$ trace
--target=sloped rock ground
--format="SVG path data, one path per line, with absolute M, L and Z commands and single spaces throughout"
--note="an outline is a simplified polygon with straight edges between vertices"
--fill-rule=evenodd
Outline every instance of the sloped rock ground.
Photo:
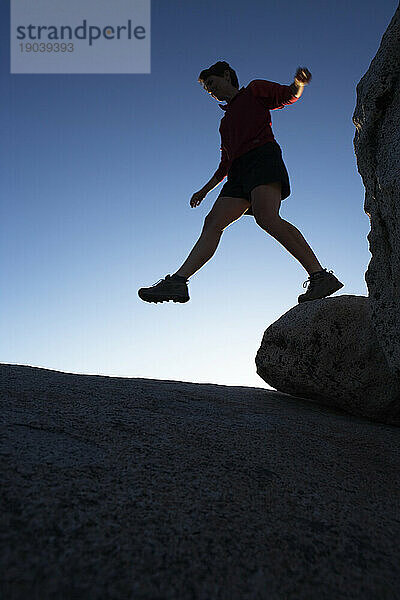
M 15 365 L 0 365 L 1 431 L 1 570 L 0 597 L 8 600 L 37 599 L 228 600 L 399 599 L 400 530 L 399 511 L 399 428 L 356 417 L 281 393 L 263 389 L 153 380 L 79 375 Z

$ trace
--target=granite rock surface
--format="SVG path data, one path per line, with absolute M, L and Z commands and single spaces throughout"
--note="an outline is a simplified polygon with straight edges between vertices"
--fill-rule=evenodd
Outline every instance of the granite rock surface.
M 382 39 L 377 53 L 365 74 L 357 85 L 357 99 L 353 119 L 356 129 L 354 140 L 354 147 L 357 159 L 357 166 L 365 187 L 365 196 L 364 209 L 370 218 L 371 228 L 368 238 L 371 257 L 365 277 L 369 293 L 371 310 L 371 321 L 392 373 L 400 379 L 400 177 L 400 7 L 398 7 Z
M 0 365 L 0 428 L 1 494 L 0 597 L 9 600 L 207 600 L 392 600 L 399 597 L 400 529 L 398 510 L 400 496 L 399 429 L 354 416 L 281 393 L 258 388 L 70 374 L 24 366 Z
M 370 316 L 369 298 L 355 295 L 341 295 L 296 305 L 266 329 L 256 357 L 257 373 L 272 387 L 282 392 L 315 401 L 325 405 L 342 409 L 352 414 L 400 426 L 400 406 L 398 402 L 398 384 L 388 367 L 385 356 L 378 343 Z

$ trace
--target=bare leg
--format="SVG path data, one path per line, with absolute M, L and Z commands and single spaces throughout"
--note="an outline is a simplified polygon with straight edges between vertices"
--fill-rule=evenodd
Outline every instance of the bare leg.
M 212 227 L 204 227 L 202 232 L 198 240 L 185 261 L 175 273 L 176 274 L 188 278 L 201 268 L 214 254 L 218 245 L 223 232 L 222 230 Z
M 278 217 L 265 228 L 259 225 L 264 229 L 287 249 L 300 263 L 306 270 L 310 274 L 314 272 L 322 270 L 322 267 L 313 251 L 299 230 L 293 225 L 280 217 Z
M 216 200 L 211 210 L 205 218 L 204 225 L 200 236 L 187 258 L 175 274 L 188 278 L 201 268 L 214 254 L 218 245 L 224 229 L 229 225 L 240 218 L 243 214 L 250 206 L 250 202 L 245 199 L 233 197 L 219 196 Z
M 321 271 L 322 267 L 313 251 L 299 230 L 293 225 L 280 217 L 279 210 L 281 203 L 281 182 L 274 182 L 270 184 L 257 186 L 252 192 L 252 206 L 255 219 L 258 225 L 283 245 L 300 263 L 310 275 L 314 272 Z

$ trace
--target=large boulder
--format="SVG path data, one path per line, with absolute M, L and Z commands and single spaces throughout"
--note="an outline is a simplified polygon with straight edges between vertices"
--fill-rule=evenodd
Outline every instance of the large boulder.
M 397 401 L 398 395 L 398 385 L 396 379 L 390 371 L 371 324 L 369 298 L 355 295 L 342 295 L 297 305 L 266 329 L 256 357 L 257 373 L 270 385 L 281 392 L 301 397 L 360 416 L 386 423 L 400 424 L 400 405 Z
M 368 70 L 357 86 L 357 101 L 353 119 L 356 129 L 354 140 L 354 146 L 357 159 L 357 166 L 365 187 L 365 198 L 364 209 L 370 218 L 371 228 L 368 238 L 372 256 L 365 277 L 370 297 L 371 321 L 381 347 L 392 370 L 398 377 L 400 372 L 400 194 L 400 9 L 398 7 L 382 39 L 379 49 Z

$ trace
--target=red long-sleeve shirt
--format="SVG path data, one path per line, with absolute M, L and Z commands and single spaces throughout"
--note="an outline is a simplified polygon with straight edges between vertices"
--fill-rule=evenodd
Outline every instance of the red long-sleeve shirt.
M 290 86 L 259 79 L 250 82 L 246 87 L 242 87 L 237 94 L 226 105 L 218 104 L 226 113 L 221 120 L 219 130 L 221 137 L 221 160 L 217 170 L 213 176 L 217 177 L 219 182 L 226 176 L 233 160 L 248 151 L 275 139 L 272 131 L 270 110 L 283 109 L 285 105 L 292 104 L 298 100 L 291 90 Z

